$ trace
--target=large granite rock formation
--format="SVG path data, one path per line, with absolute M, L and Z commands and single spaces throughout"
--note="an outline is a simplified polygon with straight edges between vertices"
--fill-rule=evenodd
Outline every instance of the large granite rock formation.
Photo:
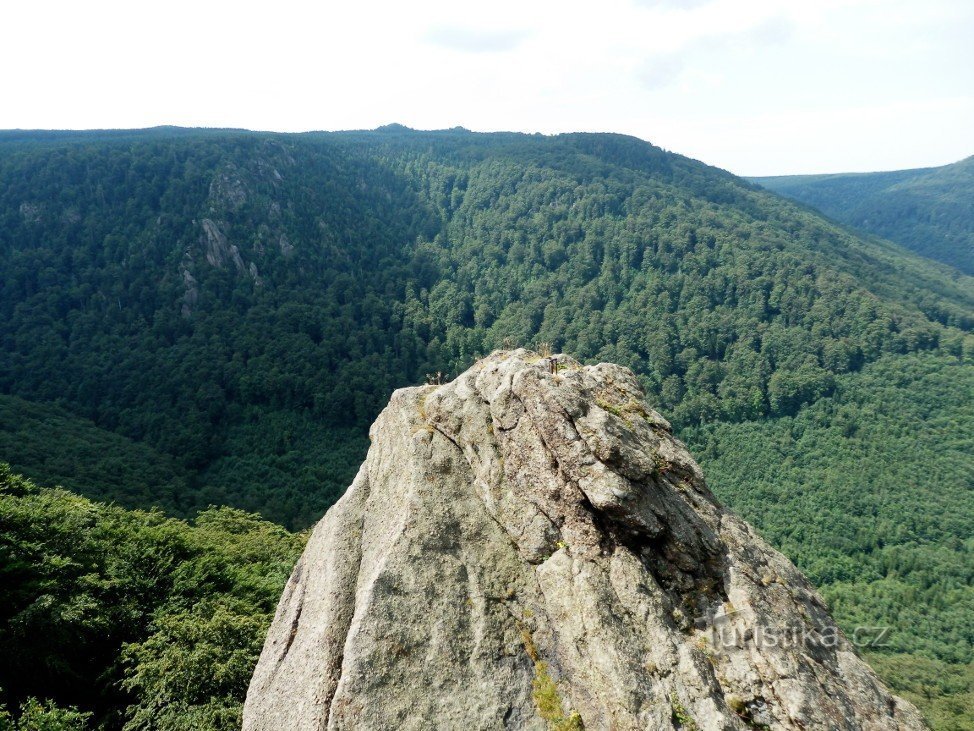
M 372 427 L 369 455 L 347 493 L 318 524 L 285 590 L 251 684 L 244 711 L 244 729 L 264 731 L 318 729 L 865 729 L 878 731 L 925 728 L 916 708 L 889 693 L 836 627 L 820 597 L 791 563 L 715 501 L 698 467 L 661 416 L 646 406 L 633 373 L 615 365 L 582 366 L 563 356 L 555 360 L 520 350 L 493 354 L 447 385 L 399 389 Z

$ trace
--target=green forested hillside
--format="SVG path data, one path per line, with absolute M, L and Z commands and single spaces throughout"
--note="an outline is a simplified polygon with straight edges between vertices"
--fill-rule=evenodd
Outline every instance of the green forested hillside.
M 105 501 L 113 501 L 130 508 L 157 506 L 170 514 L 183 516 L 195 513 L 195 509 L 224 502 L 220 495 L 195 493 L 188 488 L 188 474 L 173 457 L 159 453 L 144 444 L 105 430 L 54 405 L 33 403 L 11 396 L 0 396 L 0 455 L 14 470 L 47 486 L 59 486 Z
M 965 693 L 971 649 L 970 561 L 974 350 L 974 281 L 877 239 L 867 239 L 729 174 L 630 138 L 613 135 L 480 135 L 458 130 L 423 134 L 394 126 L 373 132 L 295 135 L 162 129 L 138 133 L 0 133 L 0 393 L 0 456 L 45 484 L 63 483 L 93 498 L 187 515 L 212 502 L 253 511 L 293 529 L 310 525 L 343 490 L 366 450 L 366 428 L 394 389 L 438 371 L 453 374 L 497 346 L 546 342 L 585 361 L 611 360 L 634 368 L 655 404 L 699 453 L 714 489 L 820 583 L 847 628 L 861 619 L 897 625 L 896 644 L 877 649 L 895 677 L 920 694 L 941 728 L 971 728 L 951 704 Z M 60 493 L 39 492 L 57 501 L 107 510 Z M 11 705 L 44 693 L 33 688 L 11 695 Z M 64 706 L 81 702 L 60 693 L 49 695 Z M 119 459 L 90 460 L 94 451 L 109 451 Z
M 452 372 L 506 341 L 545 341 L 585 359 L 608 359 L 635 367 L 657 403 L 681 425 L 787 415 L 833 390 L 836 377 L 886 354 L 941 349 L 959 356 L 974 316 L 974 286 L 877 242 L 866 242 L 730 175 L 629 138 L 607 135 L 528 136 L 392 131 L 292 136 L 241 133 L 39 136 L 0 141 L 0 278 L 0 391 L 34 402 L 51 402 L 174 459 L 188 475 L 188 492 L 210 490 L 235 505 L 297 528 L 310 523 L 343 489 L 361 456 L 365 429 L 393 389 L 438 370 Z
M 856 627 L 891 627 L 880 646 L 869 648 L 871 660 L 885 678 L 920 706 L 938 729 L 974 729 L 974 523 L 974 421 L 971 417 L 974 369 L 930 353 L 903 357 L 884 357 L 857 373 L 840 376 L 834 393 L 796 415 L 749 423 L 716 423 L 688 429 L 683 435 L 699 458 L 714 491 L 787 555 L 820 587 L 838 622 L 851 634 Z
M 191 525 L 154 512 L 131 511 L 90 501 L 61 490 L 39 488 L 0 465 L 0 728 L 7 729 L 3 705 L 30 719 L 19 724 L 22 731 L 56 731 L 85 728 L 128 729 L 238 729 L 242 700 L 278 598 L 304 540 L 277 526 L 231 508 L 214 508 L 200 514 Z
M 769 189 L 817 208 L 837 220 L 896 242 L 919 254 L 955 267 L 969 275 L 974 274 L 974 156 L 944 167 L 873 173 L 767 177 L 750 179 Z

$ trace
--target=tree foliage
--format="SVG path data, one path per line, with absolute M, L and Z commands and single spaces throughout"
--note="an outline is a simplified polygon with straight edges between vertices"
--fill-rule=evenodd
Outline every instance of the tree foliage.
M 311 524 L 348 484 L 366 447 L 365 431 L 394 388 L 422 381 L 429 372 L 454 373 L 496 346 L 546 341 L 585 360 L 612 360 L 635 368 L 654 401 L 680 426 L 790 415 L 832 392 L 837 378 L 885 355 L 935 350 L 973 354 L 974 287 L 969 279 L 944 280 L 942 271 L 880 242 L 866 241 L 735 177 L 636 140 L 616 135 L 479 135 L 464 132 L 420 133 L 394 128 L 368 133 L 291 135 L 165 130 L 135 133 L 0 135 L 0 345 L 0 393 L 51 404 L 153 450 L 160 478 L 126 472 L 126 495 L 117 475 L 128 467 L 77 456 L 88 468 L 52 467 L 43 449 L 7 457 L 40 481 L 65 483 L 137 508 L 142 495 L 160 494 L 152 503 L 184 516 L 210 503 L 230 504 L 297 528 Z
M 76 706 L 93 715 L 99 727 L 137 729 L 229 729 L 238 727 L 242 700 L 276 603 L 303 539 L 255 516 L 225 507 L 203 511 L 191 525 L 155 512 L 130 511 L 97 503 L 58 489 L 39 488 L 0 463 L 0 685 L 11 708 L 25 704 L 19 728 L 26 729 L 24 717 L 50 715 L 63 725 L 40 725 L 36 728 L 75 728 L 83 717 L 31 699 L 51 699 L 60 706 Z
M 881 636 L 881 645 L 867 647 L 874 665 L 887 682 L 919 705 L 935 729 L 971 729 L 971 664 L 974 658 L 974 507 L 970 494 L 974 478 L 974 417 L 970 406 L 974 389 L 974 370 L 953 358 L 926 353 L 905 357 L 887 356 L 857 372 L 838 377 L 834 393 L 795 415 L 748 423 L 718 423 L 685 429 L 682 435 L 697 456 L 714 491 L 794 561 L 821 590 L 839 624 L 852 636 L 856 628 L 889 628 Z M 921 689 L 911 672 L 923 675 Z

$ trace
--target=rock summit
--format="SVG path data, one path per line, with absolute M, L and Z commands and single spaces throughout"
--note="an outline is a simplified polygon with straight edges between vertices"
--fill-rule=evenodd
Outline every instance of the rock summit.
M 698 466 L 664 418 L 647 406 L 635 374 L 617 365 L 582 366 L 566 356 L 549 357 L 518 350 L 494 352 L 450 383 L 397 390 L 374 424 L 368 456 L 347 492 L 319 522 L 284 591 L 248 692 L 244 713 L 245 731 L 344 729 L 634 729 L 739 730 L 759 728 L 886 731 L 926 728 L 915 708 L 889 692 L 838 629 L 821 598 L 793 564 L 714 498 Z

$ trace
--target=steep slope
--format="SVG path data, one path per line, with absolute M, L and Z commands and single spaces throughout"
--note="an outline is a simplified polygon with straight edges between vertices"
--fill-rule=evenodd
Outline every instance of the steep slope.
M 364 446 L 364 424 L 378 407 L 373 391 L 394 386 L 401 366 L 386 356 L 394 344 L 388 321 L 407 278 L 400 248 L 423 230 L 407 223 L 412 211 L 421 214 L 414 195 L 373 165 L 306 144 L 299 166 L 287 148 L 259 135 L 178 135 L 172 138 L 95 136 L 91 144 L 13 145 L 0 153 L 0 177 L 5 183 L 0 210 L 0 250 L 3 254 L 1 390 L 35 401 L 55 400 L 94 422 L 175 457 L 191 475 L 190 491 L 214 483 L 232 504 L 260 511 L 282 522 L 307 524 L 341 493 Z M 378 283 L 365 276 L 366 265 L 384 273 Z M 375 191 L 360 191 L 357 179 L 366 178 Z M 276 168 L 291 173 L 286 181 Z
M 244 729 L 394 728 L 655 729 L 924 729 L 916 708 L 889 694 L 832 622 L 821 599 L 793 566 L 714 500 L 697 465 L 661 416 L 647 407 L 634 373 L 609 363 L 587 368 L 564 356 L 545 358 L 523 350 L 494 353 L 448 384 L 398 390 L 372 428 L 370 454 L 348 492 L 318 525 L 283 594 L 244 707 Z
M 223 503 L 219 495 L 191 491 L 189 477 L 173 458 L 112 432 L 101 429 L 88 420 L 77 417 L 57 406 L 27 402 L 13 396 L 0 396 L 0 455 L 18 473 L 48 487 L 59 486 L 94 499 L 117 502 L 124 507 L 134 508 L 156 505 L 171 514 L 184 516 L 208 505 Z
M 764 187 L 817 208 L 837 220 L 899 243 L 917 253 L 955 267 L 968 274 L 974 273 L 974 156 L 956 163 L 940 167 L 877 173 L 766 177 L 749 179 Z
M 885 680 L 923 702 L 928 721 L 938 729 L 973 729 L 972 705 L 953 695 L 974 693 L 974 540 L 974 500 L 970 499 L 974 475 L 974 424 L 971 419 L 974 370 L 929 353 L 910 357 L 888 357 L 839 379 L 835 393 L 793 416 L 737 424 L 715 423 L 683 430 L 681 434 L 700 461 L 713 491 L 776 547 L 790 557 L 823 594 L 840 626 L 850 632 L 857 626 L 888 627 L 882 646 L 871 649 L 886 656 L 876 667 Z

